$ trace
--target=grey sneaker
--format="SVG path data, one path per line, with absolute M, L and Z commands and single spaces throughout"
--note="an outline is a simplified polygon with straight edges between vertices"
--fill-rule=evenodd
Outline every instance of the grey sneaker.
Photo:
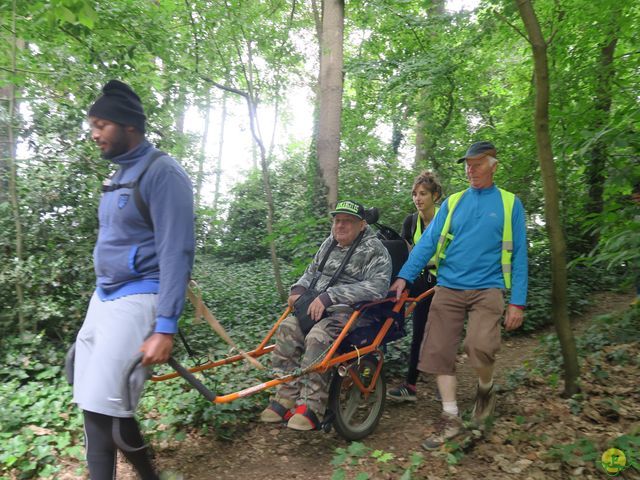
M 160 472 L 159 477 L 160 480 L 184 480 L 184 476 L 182 473 L 175 471 L 167 470 L 163 470 L 165 471 Z
M 388 391 L 386 395 L 388 399 L 393 401 L 400 402 L 414 402 L 417 400 L 416 391 L 412 389 L 405 384 L 403 384 Z
M 422 443 L 422 447 L 427 450 L 434 450 L 439 448 L 447 442 L 462 433 L 464 429 L 462 419 L 458 416 L 443 412 L 439 420 L 434 425 L 434 432 Z
M 475 423 L 480 424 L 489 418 L 493 416 L 496 404 L 496 388 L 494 383 L 488 390 L 482 390 L 478 385 L 477 390 L 475 403 L 472 412 L 472 418 Z

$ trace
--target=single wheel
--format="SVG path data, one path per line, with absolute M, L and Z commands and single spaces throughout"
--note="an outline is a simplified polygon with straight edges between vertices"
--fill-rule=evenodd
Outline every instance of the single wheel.
M 386 393 L 386 383 L 382 369 L 372 390 L 366 398 L 354 381 L 351 375 L 341 376 L 336 372 L 332 380 L 329 397 L 329 406 L 334 416 L 333 424 L 337 432 L 344 438 L 348 440 L 359 440 L 370 434 L 376 427 L 381 417 L 384 408 Z M 354 360 L 349 369 L 357 376 L 365 387 L 369 387 L 378 368 L 379 361 L 374 355 L 368 355 L 360 359 L 359 363 Z

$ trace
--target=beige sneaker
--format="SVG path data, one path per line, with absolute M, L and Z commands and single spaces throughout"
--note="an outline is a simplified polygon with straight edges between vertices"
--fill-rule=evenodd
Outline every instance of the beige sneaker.
M 289 420 L 292 415 L 292 410 L 295 405 L 295 401 L 288 399 L 280 399 L 276 400 L 272 400 L 266 409 L 261 412 L 259 420 L 265 423 L 280 423 Z
M 488 390 L 482 390 L 478 385 L 477 390 L 475 403 L 472 412 L 472 418 L 475 423 L 480 424 L 484 423 L 489 418 L 493 416 L 496 404 L 496 388 L 494 383 Z
M 453 415 L 443 411 L 440 418 L 434 425 L 434 432 L 422 443 L 422 447 L 427 450 L 434 450 L 439 448 L 447 442 L 461 433 L 464 429 L 462 419 L 457 415 Z
M 316 430 L 320 428 L 322 420 L 313 411 L 303 404 L 297 406 L 293 415 L 287 422 L 287 427 L 294 430 L 301 431 L 305 431 Z

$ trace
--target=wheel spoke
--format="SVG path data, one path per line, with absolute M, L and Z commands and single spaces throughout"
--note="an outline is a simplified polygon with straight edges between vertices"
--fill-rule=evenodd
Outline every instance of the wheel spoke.
M 347 398 L 345 408 L 343 411 L 343 416 L 346 422 L 350 424 L 354 414 L 357 411 L 359 403 L 359 397 L 360 397 L 358 389 L 354 385 L 350 391 L 346 394 Z

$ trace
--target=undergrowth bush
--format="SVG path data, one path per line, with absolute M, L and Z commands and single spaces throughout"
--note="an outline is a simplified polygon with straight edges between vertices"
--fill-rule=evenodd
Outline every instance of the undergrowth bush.
M 55 477 L 62 458 L 82 459 L 84 454 L 82 443 L 82 421 L 80 413 L 71 403 L 71 390 L 63 378 L 62 367 L 66 346 L 41 334 L 7 338 L 2 340 L 3 364 L 1 369 L 0 404 L 0 475 L 10 471 L 21 478 L 37 478 Z M 240 264 L 228 264 L 219 258 L 200 256 L 193 271 L 204 300 L 240 347 L 245 350 L 254 349 L 285 309 L 285 304 L 278 296 L 273 280 L 271 263 L 266 259 Z M 153 441 L 179 440 L 191 429 L 213 433 L 221 438 L 228 438 L 247 425 L 265 403 L 268 392 L 253 395 L 225 404 L 211 404 L 189 387 L 183 379 L 148 384 L 138 414 L 144 432 Z M 192 358 L 177 339 L 174 356 L 188 367 L 211 358 L 220 358 L 229 355 L 229 348 L 206 324 L 193 322 L 193 308 L 188 305 L 179 325 L 196 353 Z M 219 394 L 229 393 L 264 381 L 269 375 L 239 364 L 216 368 L 200 376 L 207 386 Z M 581 344 L 581 349 L 588 351 L 618 338 L 629 338 L 629 331 L 639 332 L 637 309 L 620 320 L 615 317 L 603 317 Z M 390 376 L 404 375 L 409 348 L 410 322 L 408 318 L 407 337 L 387 346 L 386 369 Z M 549 301 L 544 289 L 532 293 L 532 305 L 526 316 L 540 319 L 540 326 L 549 320 L 537 312 Z M 283 283 L 287 290 L 300 274 L 284 262 L 282 269 Z M 552 352 L 557 352 L 555 334 L 544 340 Z M 557 353 L 548 353 L 545 362 L 561 365 Z M 586 286 L 589 275 L 585 275 L 582 284 Z M 259 360 L 264 364 L 268 363 L 265 357 Z
M 71 403 L 71 390 L 62 374 L 60 349 L 48 342 L 43 334 L 35 335 L 30 334 L 4 340 L 2 344 L 3 360 L 0 370 L 0 399 L 0 473 L 13 470 L 19 478 L 40 478 L 53 476 L 59 471 L 60 457 L 84 458 L 82 443 L 82 423 L 80 413 Z

